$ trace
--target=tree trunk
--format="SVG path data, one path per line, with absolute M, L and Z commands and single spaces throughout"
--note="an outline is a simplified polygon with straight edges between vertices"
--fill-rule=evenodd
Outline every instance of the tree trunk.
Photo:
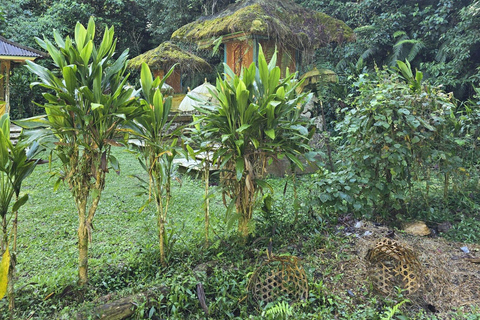
M 248 217 L 241 213 L 239 218 L 238 229 L 239 234 L 245 239 L 246 239 L 249 233 L 248 227 L 249 221 Z
M 6 216 L 3 216 L 2 219 L 2 233 L 3 237 L 0 237 L 0 254 L 3 254 L 4 250 L 5 251 L 8 244 L 7 225 L 7 223 Z
M 249 233 L 249 229 L 248 226 L 250 221 L 252 217 L 252 212 L 254 204 L 254 198 L 251 194 L 247 189 L 244 182 L 243 184 L 240 184 L 239 191 L 237 194 L 236 205 L 236 211 L 239 216 L 238 229 L 239 233 L 245 241 Z
M 13 241 L 12 250 L 10 254 L 10 263 L 8 277 L 8 287 L 9 307 L 9 311 L 13 311 L 15 307 L 15 293 L 14 286 L 15 282 L 16 262 L 17 242 L 18 210 L 14 214 L 12 230 L 13 234 Z
M 159 223 L 158 221 L 159 227 L 158 225 L 159 231 L 159 236 L 160 256 L 160 261 L 162 265 L 165 265 L 165 250 L 164 246 L 165 246 L 164 240 L 165 234 L 165 222 L 162 217 L 159 217 Z
M 88 281 L 88 232 L 86 224 L 85 216 L 85 212 L 79 212 L 80 217 L 80 221 L 78 231 L 79 260 L 79 264 L 78 277 L 79 275 L 78 284 L 81 286 L 85 285 Z
M 15 251 L 12 250 L 12 252 L 10 252 L 10 264 L 8 274 L 8 286 L 7 290 L 9 302 L 9 311 L 12 313 L 15 307 L 15 292 L 14 287 L 15 281 L 16 259 L 16 255 Z
M 449 181 L 449 174 L 447 171 L 444 175 L 444 202 L 447 203 L 448 201 L 448 197 Z
M 208 150 L 206 154 L 207 154 L 204 165 L 204 169 L 205 189 L 205 200 L 204 204 L 205 208 L 205 236 L 206 244 L 208 247 L 209 239 L 209 178 L 210 172 L 209 174 L 210 164 L 208 152 Z

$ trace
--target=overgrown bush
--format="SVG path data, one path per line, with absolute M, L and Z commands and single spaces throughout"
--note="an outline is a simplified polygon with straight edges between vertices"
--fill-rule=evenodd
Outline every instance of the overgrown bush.
M 399 62 L 396 72 L 386 69 L 377 69 L 374 74 L 362 74 L 355 84 L 359 94 L 352 99 L 352 108 L 343 108 L 344 119 L 336 125 L 338 149 L 337 173 L 319 172 L 321 178 L 317 183 L 319 203 L 342 212 L 354 211 L 360 213 L 372 212 L 388 218 L 406 210 L 409 195 L 414 181 L 428 181 L 430 172 L 443 172 L 448 183 L 449 174 L 461 166 L 461 159 L 455 156 L 455 141 L 451 131 L 452 119 L 456 107 L 450 95 L 445 94 L 442 90 L 422 82 L 423 74 L 417 70 L 414 74 L 408 63 Z

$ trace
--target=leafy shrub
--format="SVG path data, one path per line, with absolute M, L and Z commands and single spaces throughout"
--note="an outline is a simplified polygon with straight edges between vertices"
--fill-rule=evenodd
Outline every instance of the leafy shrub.
M 342 202 L 349 202 L 358 209 L 366 204 L 371 205 L 374 211 L 386 218 L 405 209 L 408 195 L 414 180 L 425 178 L 425 169 L 436 163 L 449 170 L 458 165 L 447 131 L 450 116 L 455 107 L 450 97 L 437 88 L 422 83 L 422 73 L 418 71 L 414 74 L 408 63 L 398 62 L 398 74 L 386 69 L 382 70 L 377 69 L 375 74 L 361 74 L 356 84 L 359 95 L 353 99 L 353 107 L 342 110 L 345 114 L 344 120 L 337 124 L 340 159 L 340 165 L 357 177 L 347 179 L 339 178 L 338 183 L 348 185 L 349 193 L 342 192 L 345 187 L 335 187 L 332 194 L 321 192 L 322 198 L 325 202 L 338 196 Z M 358 181 L 362 183 L 359 191 Z M 361 202 L 353 204 L 354 200 Z
M 296 90 L 300 83 L 293 74 L 287 74 L 285 79 L 280 80 L 281 72 L 276 63 L 276 53 L 268 64 L 260 46 L 258 58 L 258 66 L 254 63 L 243 69 L 240 76 L 234 74 L 227 65 L 225 78 L 219 77 L 216 83 L 217 91 L 214 95 L 219 104 L 214 106 L 205 105 L 197 109 L 201 114 L 195 124 L 195 132 L 202 134 L 204 140 L 217 146 L 212 158 L 214 164 L 218 164 L 222 174 L 222 184 L 224 195 L 232 200 L 231 208 L 235 207 L 239 222 L 238 227 L 239 234 L 246 238 L 250 232 L 249 227 L 257 197 L 260 191 L 268 187 L 263 180 L 267 163 L 273 156 L 286 157 L 293 165 L 304 168 L 298 157 L 309 148 L 307 144 L 310 135 L 309 128 L 310 124 L 300 116 L 303 106 L 312 95 L 303 93 L 297 95 Z

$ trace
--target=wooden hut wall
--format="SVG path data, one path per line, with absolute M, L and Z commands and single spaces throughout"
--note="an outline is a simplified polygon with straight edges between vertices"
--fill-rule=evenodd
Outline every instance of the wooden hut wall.
M 229 67 L 233 70 L 235 74 L 240 75 L 241 69 L 243 67 L 248 67 L 254 60 L 254 51 L 253 40 L 233 40 L 225 43 L 226 51 L 226 62 Z
M 282 46 L 277 44 L 274 40 L 260 40 L 259 42 L 261 45 L 268 63 L 275 52 L 275 46 L 277 49 L 277 66 L 280 67 L 282 77 L 284 77 L 287 66 L 291 73 L 296 71 L 296 51 L 294 48 Z
M 175 93 L 183 93 L 183 91 L 181 79 L 181 75 L 180 71 L 175 70 L 166 81 L 167 84 L 171 86 L 174 90 Z M 153 73 L 154 76 L 163 78 L 165 74 L 164 70 L 155 70 Z
M 256 55 L 256 51 L 254 47 L 256 45 L 256 41 L 252 39 L 247 40 L 232 40 L 225 43 L 226 55 L 226 64 L 233 70 L 235 74 L 240 75 L 241 69 L 243 67 L 248 67 L 251 63 L 257 59 Z M 275 40 L 259 40 L 265 54 L 267 60 L 269 62 L 277 46 L 277 64 L 280 68 L 282 73 L 282 77 L 285 76 L 285 72 L 288 66 L 290 72 L 296 72 L 296 50 L 292 48 L 283 46 L 276 45 Z

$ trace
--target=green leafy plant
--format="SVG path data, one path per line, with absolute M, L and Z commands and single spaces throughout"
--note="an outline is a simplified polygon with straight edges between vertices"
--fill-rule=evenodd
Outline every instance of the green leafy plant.
M 14 285 L 17 256 L 17 242 L 18 210 L 25 204 L 28 199 L 28 194 L 21 196 L 20 191 L 23 182 L 34 170 L 38 161 L 31 158 L 38 152 L 38 144 L 29 146 L 21 139 L 14 145 L 10 139 L 10 120 L 8 114 L 4 114 L 0 119 L 0 219 L 1 232 L 0 239 L 0 252 L 3 256 L 0 271 L 0 300 L 4 296 L 8 281 L 9 310 L 12 311 L 15 305 L 14 300 L 15 296 Z M 8 249 L 11 244 L 11 250 Z
M 418 93 L 421 91 L 421 87 L 423 78 L 423 73 L 417 70 L 416 70 L 414 75 L 411 66 L 408 60 L 404 62 L 399 60 L 396 61 L 398 67 L 395 68 L 404 79 L 409 85 L 411 90 L 416 93 Z
M 276 66 L 276 54 L 267 62 L 260 47 L 258 59 L 258 67 L 253 63 L 247 68 L 243 69 L 240 76 L 234 74 L 231 69 L 225 66 L 225 78 L 217 78 L 216 86 L 217 92 L 212 94 L 218 101 L 218 105 L 212 106 L 205 105 L 198 108 L 201 114 L 195 124 L 200 124 L 202 134 L 217 147 L 211 160 L 222 170 L 221 177 L 224 199 L 231 198 L 230 204 L 235 206 L 238 219 L 238 232 L 245 238 L 249 233 L 249 227 L 258 193 L 268 187 L 263 179 L 267 162 L 275 156 L 281 158 L 286 157 L 298 167 L 304 168 L 299 158 L 303 151 L 308 150 L 309 126 L 300 116 L 304 104 L 311 96 L 307 94 L 297 94 L 295 90 L 299 84 L 292 74 L 287 74 L 286 79 L 280 80 L 280 68 Z
M 409 301 L 411 300 L 406 299 L 396 304 L 391 307 L 387 307 L 386 310 L 381 317 L 381 320 L 389 320 L 394 319 L 394 316 L 401 313 L 400 309 L 403 304 L 411 302 Z M 398 319 L 407 319 L 407 318 L 402 316 L 402 317 Z
M 111 153 L 111 147 L 120 145 L 117 138 L 119 126 L 127 120 L 132 119 L 138 112 L 133 88 L 126 88 L 128 76 L 126 72 L 127 50 L 115 58 L 116 43 L 113 27 L 106 28 L 102 40 L 98 46 L 94 44 L 95 34 L 95 21 L 91 18 L 86 29 L 81 23 L 76 24 L 74 40 L 67 36 L 64 40 L 58 31 L 54 31 L 55 44 L 47 39 L 37 39 L 38 44 L 49 53 L 54 63 L 54 69 L 50 70 L 33 62 L 27 62 L 27 68 L 39 78 L 40 82 L 31 85 L 39 85 L 48 90 L 42 94 L 47 102 L 43 106 L 47 116 L 22 122 L 29 126 L 42 125 L 48 127 L 40 135 L 52 134 L 55 144 L 51 147 L 53 152 L 60 160 L 62 164 L 56 186 L 63 180 L 68 183 L 76 205 L 79 220 L 78 237 L 79 259 L 79 284 L 84 285 L 88 280 L 88 245 L 92 239 L 93 221 L 105 184 L 106 173 L 109 172 L 109 164 L 118 173 L 119 163 Z
M 435 87 L 422 83 L 422 73 L 417 71 L 414 75 L 408 63 L 398 62 L 400 75 L 386 70 L 377 70 L 375 75 L 364 74 L 360 76 L 357 85 L 360 94 L 353 100 L 354 108 L 344 108 L 345 118 L 336 127 L 344 140 L 336 140 L 344 142 L 339 149 L 344 160 L 343 165 L 356 173 L 353 181 L 349 179 L 344 181 L 354 184 L 351 188 L 355 191 L 360 185 L 365 199 L 374 206 L 377 213 L 382 212 L 385 218 L 390 214 L 396 215 L 401 209 L 406 209 L 406 197 L 412 186 L 413 181 L 421 179 L 428 180 L 429 166 L 436 165 L 449 172 L 460 164 L 452 153 L 452 139 L 449 127 L 455 105 L 450 96 Z M 325 194 L 325 199 L 329 200 L 330 196 Z M 347 192 L 343 200 L 348 200 Z
M 410 39 L 405 31 L 398 31 L 393 34 L 393 36 L 397 41 L 393 47 L 393 52 L 390 65 L 395 65 L 397 61 L 402 59 L 406 59 L 410 61 L 414 60 L 420 51 L 425 48 L 424 42 L 420 39 Z
M 216 148 L 213 139 L 211 141 L 212 133 L 204 132 L 202 126 L 201 126 L 197 115 L 193 115 L 194 125 L 186 129 L 187 134 L 182 139 L 185 141 L 188 154 L 192 159 L 202 158 L 200 160 L 203 172 L 204 191 L 203 202 L 204 215 L 205 237 L 205 242 L 208 246 L 209 240 L 210 218 L 210 200 L 213 196 L 210 188 L 210 184 L 212 160 L 211 157 Z M 206 103 L 206 101 L 199 101 L 199 103 Z
M 148 66 L 143 62 L 141 70 L 141 89 L 142 97 L 140 101 L 142 108 L 142 113 L 128 124 L 129 132 L 140 139 L 142 146 L 138 148 L 141 155 L 140 163 L 149 176 L 149 199 L 147 203 L 154 199 L 157 210 L 157 221 L 159 232 L 159 239 L 160 257 L 162 264 L 166 263 L 165 259 L 166 255 L 165 248 L 166 240 L 168 240 L 165 227 L 171 196 L 171 178 L 173 171 L 173 159 L 183 150 L 177 146 L 177 141 L 170 129 L 172 121 L 169 117 L 172 103 L 172 97 L 162 97 L 161 88 L 167 78 L 174 71 L 174 65 L 163 79 L 157 78 L 153 79 L 152 74 Z
M 290 305 L 285 301 L 278 301 L 277 303 L 267 308 L 268 309 L 264 312 L 266 316 L 272 319 L 284 319 L 286 320 L 290 318 L 293 314 L 293 307 Z

